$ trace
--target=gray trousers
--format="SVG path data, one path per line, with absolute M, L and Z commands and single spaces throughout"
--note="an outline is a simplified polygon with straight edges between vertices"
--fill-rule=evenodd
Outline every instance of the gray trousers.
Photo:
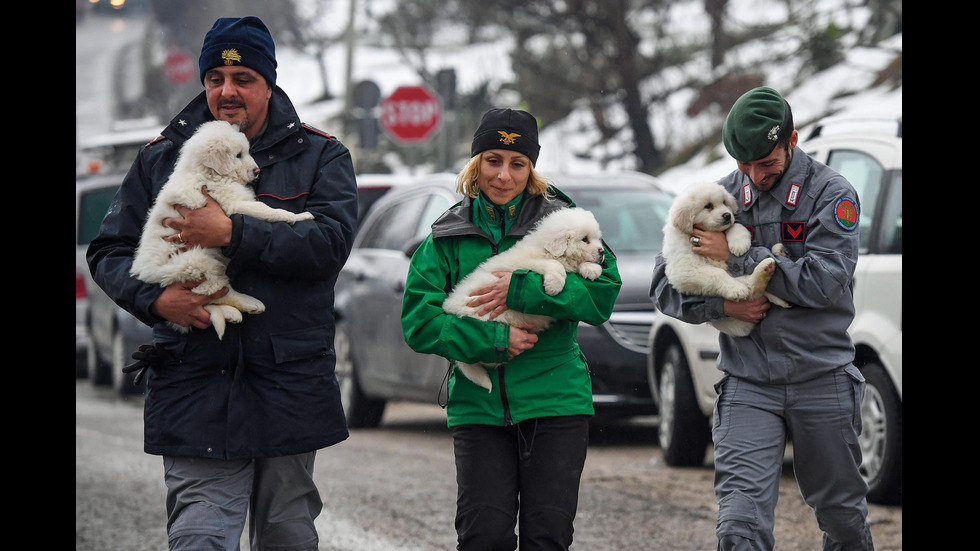
M 865 383 L 860 371 L 851 364 L 812 380 L 796 384 L 774 385 L 758 384 L 727 375 L 716 385 L 719 393 L 715 406 L 713 432 L 715 467 L 715 494 L 719 506 L 717 532 L 720 550 L 771 551 L 775 546 L 773 526 L 783 459 L 788 438 L 792 441 L 794 471 L 804 500 L 813 509 L 823 536 L 823 550 L 873 550 L 873 543 L 867 519 L 867 486 L 858 469 L 861 459 L 858 438 L 861 431 L 860 405 L 863 398 Z
M 322 509 L 322 501 L 313 479 L 315 451 L 303 454 L 272 458 L 224 460 L 204 458 L 164 456 L 165 481 L 167 486 L 168 535 L 170 551 L 238 551 L 245 522 L 249 516 L 249 538 L 252 551 L 317 551 L 319 539 L 313 522 Z

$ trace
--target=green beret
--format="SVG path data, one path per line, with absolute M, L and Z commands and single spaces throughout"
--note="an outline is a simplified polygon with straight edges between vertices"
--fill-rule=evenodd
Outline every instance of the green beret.
M 723 139 L 726 149 L 733 158 L 741 162 L 751 162 L 768 156 L 774 149 L 785 121 L 786 105 L 781 95 L 770 87 L 757 87 L 743 94 L 734 104 L 724 123 L 723 132 Z

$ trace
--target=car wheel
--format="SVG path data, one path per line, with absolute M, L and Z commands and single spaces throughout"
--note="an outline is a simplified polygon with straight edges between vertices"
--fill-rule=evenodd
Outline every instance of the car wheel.
M 111 359 L 111 368 L 112 386 L 115 391 L 121 395 L 142 394 L 142 387 L 138 387 L 134 385 L 135 373 L 123 373 L 122 370 L 127 364 L 131 362 L 131 351 L 127 350 L 126 346 L 126 342 L 123 335 L 120 331 L 116 331 L 113 336 L 112 342 Z
M 706 451 L 710 441 L 710 425 L 699 409 L 688 365 L 678 344 L 671 344 L 664 354 L 659 386 L 660 401 L 659 414 L 659 441 L 665 462 L 672 466 L 699 466 L 703 464 Z
M 92 347 L 89 345 L 81 350 L 76 350 L 76 379 L 84 379 L 88 377 L 89 370 L 88 365 L 88 349 Z
M 379 425 L 384 411 L 385 400 L 371 398 L 364 394 L 358 381 L 356 365 L 351 350 L 351 340 L 345 324 L 337 322 L 334 346 L 336 354 L 336 373 L 340 387 L 342 401 L 348 427 L 353 428 L 373 428 Z
M 862 371 L 866 381 L 865 395 L 861 406 L 862 432 L 859 439 L 862 456 L 860 471 L 869 486 L 868 500 L 879 504 L 901 504 L 902 496 L 902 406 L 895 390 L 884 368 L 877 361 L 863 366 Z

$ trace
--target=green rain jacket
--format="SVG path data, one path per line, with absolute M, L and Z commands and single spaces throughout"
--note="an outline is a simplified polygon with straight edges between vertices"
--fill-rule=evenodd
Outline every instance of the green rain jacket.
M 575 206 L 571 199 L 552 186 L 549 201 L 544 196 L 525 194 L 516 219 L 499 244 L 473 223 L 473 199 L 468 197 L 445 212 L 432 226 L 432 231 L 413 255 L 407 276 L 402 308 L 402 327 L 407 344 L 415 351 L 466 362 L 508 363 L 488 371 L 494 387 L 490 392 L 462 376 L 454 366 L 449 378 L 447 413 L 449 426 L 468 424 L 511 425 L 531 418 L 567 415 L 593 415 L 592 388 L 588 365 L 576 342 L 579 321 L 598 326 L 609 319 L 621 286 L 616 257 L 607 245 L 603 273 L 593 282 L 576 274 L 568 274 L 564 289 L 553 298 L 544 292 L 542 275 L 525 270 L 513 271 L 506 304 L 513 310 L 550 316 L 558 321 L 540 335 L 535 346 L 507 362 L 509 326 L 500 322 L 457 317 L 444 312 L 441 305 L 454 285 L 492 255 L 507 249 L 528 233 L 539 219 L 556 209 Z

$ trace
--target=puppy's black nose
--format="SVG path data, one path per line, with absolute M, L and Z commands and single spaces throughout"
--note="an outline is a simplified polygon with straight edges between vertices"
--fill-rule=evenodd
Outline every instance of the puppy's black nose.
M 722 217 L 723 222 L 726 224 L 730 223 L 732 219 L 732 215 L 729 213 L 724 213 Z

